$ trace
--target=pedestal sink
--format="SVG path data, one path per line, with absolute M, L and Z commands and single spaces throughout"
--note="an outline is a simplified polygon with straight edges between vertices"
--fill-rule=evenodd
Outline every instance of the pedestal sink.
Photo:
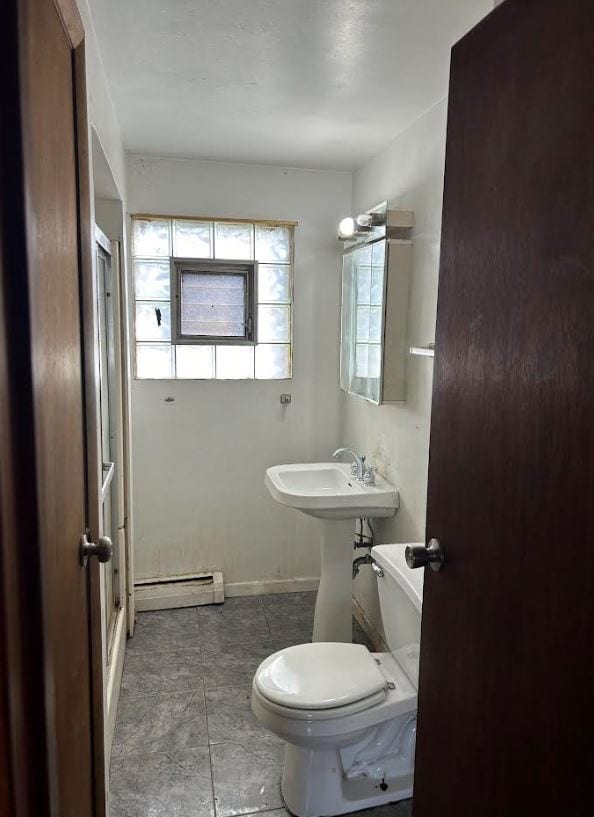
M 399 505 L 399 494 L 396 488 L 378 475 L 375 485 L 365 486 L 352 477 L 350 465 L 339 463 L 314 463 L 273 466 L 266 471 L 265 483 L 272 497 L 279 503 L 321 520 L 321 575 L 315 610 L 313 641 L 327 641 L 350 642 L 352 638 L 352 562 L 354 531 L 354 520 L 360 517 L 388 517 L 394 515 Z

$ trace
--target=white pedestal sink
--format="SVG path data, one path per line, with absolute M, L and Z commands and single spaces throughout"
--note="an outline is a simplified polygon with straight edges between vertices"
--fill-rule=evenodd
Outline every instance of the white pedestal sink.
M 338 463 L 315 463 L 272 466 L 266 471 L 265 483 L 273 498 L 279 503 L 321 519 L 321 575 L 315 610 L 313 641 L 327 641 L 350 642 L 352 638 L 352 575 L 354 520 L 360 517 L 386 517 L 394 515 L 399 504 L 398 490 L 380 476 L 376 476 L 376 485 L 365 486 L 352 477 L 349 465 Z

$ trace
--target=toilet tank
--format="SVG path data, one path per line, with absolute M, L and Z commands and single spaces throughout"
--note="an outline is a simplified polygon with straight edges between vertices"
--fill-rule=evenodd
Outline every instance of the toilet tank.
M 413 683 L 418 684 L 418 669 L 424 573 L 423 569 L 411 569 L 407 566 L 404 556 L 406 544 L 387 544 L 375 546 L 372 550 L 372 556 L 383 571 L 383 576 L 377 576 L 381 615 L 387 645 L 390 651 L 405 671 Z

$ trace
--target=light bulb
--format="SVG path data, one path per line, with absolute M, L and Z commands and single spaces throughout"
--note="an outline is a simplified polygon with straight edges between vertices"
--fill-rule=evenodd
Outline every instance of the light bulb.
M 338 226 L 338 234 L 339 238 L 346 239 L 354 237 L 356 233 L 357 229 L 355 221 L 352 217 L 346 217 L 341 220 Z
M 357 226 L 367 229 L 371 228 L 373 222 L 372 215 L 368 213 L 364 213 L 357 216 L 356 220 Z
M 359 214 L 356 218 L 356 224 L 358 228 L 366 229 L 368 230 L 375 226 L 383 225 L 385 222 L 385 217 L 383 213 L 373 212 Z

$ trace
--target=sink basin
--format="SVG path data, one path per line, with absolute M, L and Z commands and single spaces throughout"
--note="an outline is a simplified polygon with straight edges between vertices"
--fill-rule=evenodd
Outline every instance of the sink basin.
M 399 491 L 378 474 L 374 486 L 365 486 L 352 477 L 350 465 L 336 462 L 322 463 L 279 465 L 268 468 L 265 475 L 265 483 L 273 499 L 279 503 L 320 519 L 321 571 L 314 617 L 313 642 L 350 642 L 352 638 L 352 572 L 354 520 L 360 517 L 388 517 L 394 515 L 399 505 Z
M 375 486 L 365 486 L 357 482 L 351 475 L 349 464 L 329 463 L 295 464 L 273 466 L 266 470 L 265 483 L 272 497 L 278 502 L 312 516 L 327 519 L 355 519 L 361 517 L 388 517 L 394 515 L 399 505 L 399 494 L 397 489 L 377 474 Z

